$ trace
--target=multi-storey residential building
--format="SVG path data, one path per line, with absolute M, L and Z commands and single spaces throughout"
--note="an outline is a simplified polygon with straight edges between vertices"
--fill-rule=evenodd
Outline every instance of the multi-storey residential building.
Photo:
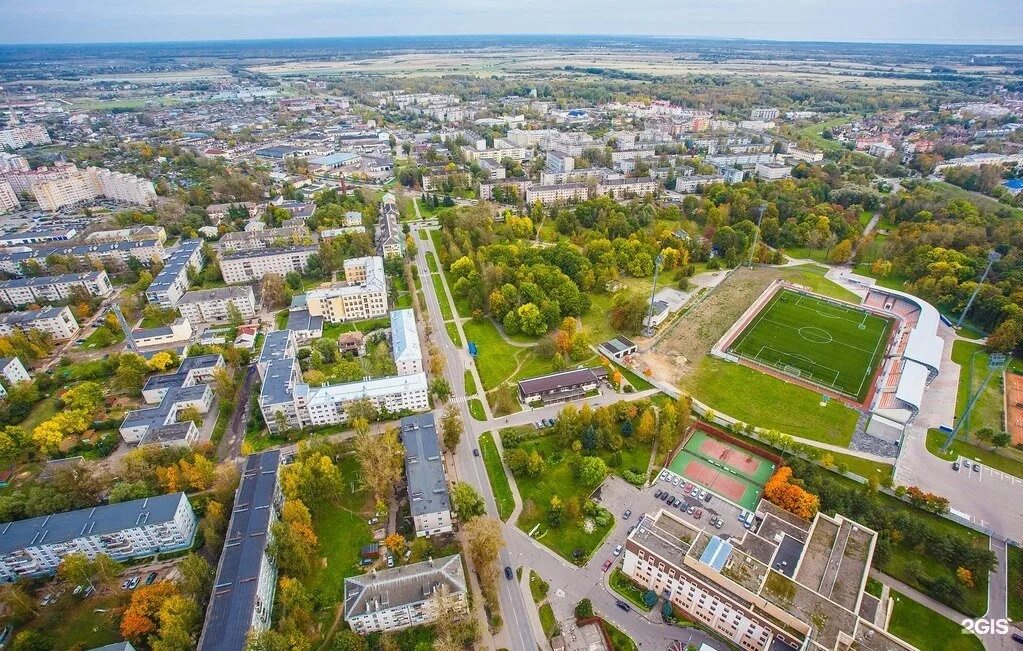
M 182 316 L 192 323 L 199 323 L 228 320 L 230 316 L 229 309 L 233 305 L 243 320 L 252 319 L 256 313 L 256 306 L 252 286 L 239 286 L 187 292 L 178 302 L 177 306 Z
M 381 202 L 377 236 L 377 250 L 383 257 L 400 256 L 404 255 L 404 236 L 398 224 L 399 212 L 394 194 L 386 193 Z
M 864 591 L 877 536 L 875 532 L 838 514 L 835 518 L 820 513 L 809 524 L 763 500 L 757 508 L 754 526 L 740 537 L 721 537 L 698 529 L 668 510 L 643 516 L 625 542 L 622 571 L 644 590 L 651 590 L 671 604 L 681 616 L 707 627 L 742 649 L 764 651 L 782 648 L 827 650 L 861 648 L 895 651 L 914 649 L 884 630 L 886 604 Z
M 8 386 L 14 386 L 21 382 L 31 381 L 30 375 L 17 357 L 8 357 L 6 358 L 0 358 L 0 375 Z M 0 398 L 6 397 L 8 393 L 4 385 L 0 382 Z
M 392 353 L 396 366 L 398 375 L 409 375 L 424 371 L 423 356 L 414 311 L 410 309 L 393 310 L 390 314 L 391 326 Z
M 197 239 L 183 241 L 178 248 L 171 252 L 163 268 L 146 290 L 146 297 L 148 301 L 166 308 L 175 307 L 182 296 L 188 289 L 190 283 L 188 274 L 190 269 L 194 272 L 200 271 L 203 263 L 202 241 Z
M 88 167 L 86 171 L 98 195 L 127 203 L 139 205 L 148 205 L 154 203 L 157 197 L 154 184 L 149 180 L 134 175 L 122 173 L 96 167 Z
M 515 179 L 504 179 L 491 182 L 481 182 L 478 191 L 481 200 L 494 200 L 495 196 L 495 188 L 500 192 L 508 193 L 513 188 L 518 198 L 525 198 L 528 190 L 533 184 L 531 180 Z
M 127 241 L 158 240 L 162 243 L 166 242 L 167 236 L 164 227 L 160 226 L 136 226 L 131 228 L 95 231 L 88 234 L 85 238 L 85 242 L 96 243 L 106 243 Z
M 75 226 L 63 227 L 41 228 L 32 230 L 3 234 L 0 238 L 0 247 L 20 246 L 50 242 L 56 242 L 69 240 L 78 234 L 78 230 Z
M 381 412 L 392 414 L 429 410 L 428 383 L 424 372 L 365 380 L 321 387 L 311 387 L 302 381 L 302 374 L 295 356 L 296 344 L 294 334 L 289 331 L 277 331 L 267 336 L 257 364 L 263 380 L 259 401 L 261 412 L 270 431 L 277 432 L 282 429 L 345 423 L 348 418 L 346 406 L 355 401 L 368 400 Z
M 198 644 L 198 651 L 242 651 L 247 648 L 250 634 L 262 632 L 269 628 L 277 579 L 277 568 L 270 556 L 273 524 L 278 521 L 283 499 L 279 481 L 280 451 L 272 450 L 247 456 L 232 512 L 205 620 Z
M 24 577 L 46 576 L 54 573 L 64 557 L 73 553 L 81 553 L 92 559 L 102 553 L 116 560 L 123 561 L 189 548 L 192 544 L 197 527 L 197 519 L 186 495 L 180 492 L 115 504 L 105 505 L 0 524 L 0 580 L 12 582 Z
M 0 181 L 0 215 L 20 208 L 20 202 L 16 193 L 10 183 L 6 181 Z
M 468 590 L 460 554 L 444 557 L 347 578 L 344 587 L 345 619 L 355 632 L 363 635 L 380 631 L 394 631 L 435 621 L 438 616 L 436 594 L 443 590 L 455 610 L 461 613 L 467 612 L 468 602 L 467 596 Z
M 310 246 L 299 246 L 280 249 L 269 249 L 250 251 L 239 251 L 228 253 L 222 256 L 220 261 L 223 278 L 228 285 L 255 281 L 268 274 L 276 274 L 284 276 L 291 272 L 302 273 L 308 264 L 309 257 L 317 253 L 318 248 Z
M 384 273 L 383 258 L 376 256 L 345 260 L 344 267 L 346 281 L 310 291 L 305 295 L 305 307 L 311 316 L 320 317 L 329 322 L 335 323 L 354 320 L 361 320 L 385 315 L 387 311 L 387 296 L 386 279 Z
M 176 422 L 178 412 L 189 407 L 195 407 L 201 413 L 208 413 L 215 397 L 209 384 L 213 379 L 215 369 L 224 368 L 224 359 L 218 354 L 184 358 L 176 373 L 160 375 L 149 378 L 143 389 L 143 396 L 147 404 L 156 406 L 132 411 L 126 414 L 119 431 L 125 442 L 143 445 L 151 443 L 163 445 L 196 443 L 198 431 L 192 423 L 186 423 L 192 427 L 175 427 L 173 431 L 164 430 L 167 426 L 183 425 Z
M 452 531 L 451 504 L 444 469 L 439 438 L 433 412 L 403 417 L 400 422 L 400 437 L 405 450 L 404 462 L 410 506 L 417 537 L 424 537 Z
M 640 197 L 650 194 L 655 194 L 663 187 L 658 181 L 647 178 L 625 178 L 621 179 L 608 179 L 598 183 L 596 190 L 598 195 L 610 196 L 617 201 L 625 198 Z
M 792 167 L 779 162 L 773 162 L 771 163 L 758 163 L 755 168 L 755 173 L 761 178 L 765 180 L 778 180 L 791 177 Z
M 23 156 L 14 154 L 10 154 L 6 152 L 0 152 L 0 173 L 7 172 L 28 172 L 31 168 L 27 159 Z
M 761 121 L 770 121 L 778 118 L 780 114 L 780 110 L 778 108 L 768 107 L 754 107 L 750 113 L 750 120 Z
M 5 336 L 16 330 L 24 331 L 38 330 L 48 334 L 56 341 L 63 341 L 72 339 L 79 330 L 79 326 L 69 308 L 65 307 L 49 307 L 38 310 L 33 310 L 0 314 L 0 336 Z
M 240 251 L 248 251 L 289 246 L 312 245 L 312 237 L 308 228 L 305 225 L 266 229 L 255 231 L 248 231 L 227 233 L 219 241 L 220 249 L 225 252 Z
M 80 287 L 93 296 L 108 297 L 114 292 L 106 271 L 95 271 L 97 272 L 68 274 L 57 276 L 31 277 L 0 281 L 0 301 L 16 306 L 34 303 L 57 302 L 67 300 L 70 296 L 73 288 Z
M 72 165 L 70 168 L 65 168 L 63 173 L 59 176 L 41 181 L 31 186 L 32 194 L 43 210 L 52 211 L 57 211 L 64 207 L 91 201 L 98 196 L 95 187 L 90 178 Z
M 46 258 L 54 254 L 88 261 L 92 263 L 102 263 L 113 262 L 119 264 L 127 264 L 129 260 L 134 259 L 146 265 L 151 264 L 154 259 L 162 258 L 164 250 L 162 243 L 158 238 L 149 240 L 127 241 L 99 244 L 88 244 L 60 247 L 42 247 L 27 251 L 0 253 L 0 271 L 18 275 L 23 273 L 22 263 L 30 259 L 35 260 L 42 268 L 46 267 Z
M 568 183 L 557 185 L 532 185 L 526 189 L 526 203 L 531 204 L 538 201 L 545 205 L 554 203 L 584 200 L 588 198 L 588 185 L 583 183 Z
M 574 170 L 575 158 L 561 151 L 556 150 L 552 150 L 547 153 L 545 164 L 545 171 L 552 173 L 567 173 Z
M 18 149 L 32 145 L 50 144 L 51 140 L 49 135 L 44 127 L 38 124 L 25 124 L 23 125 L 15 125 L 0 131 L 0 148 Z

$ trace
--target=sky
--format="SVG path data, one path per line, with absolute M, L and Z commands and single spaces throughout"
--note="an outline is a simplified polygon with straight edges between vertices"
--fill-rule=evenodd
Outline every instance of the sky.
M 614 34 L 794 40 L 1023 44 L 1022 0 L 627 0 L 350 0 L 0 0 L 0 43 L 37 43 L 147 41 L 402 35 L 487 34 Z

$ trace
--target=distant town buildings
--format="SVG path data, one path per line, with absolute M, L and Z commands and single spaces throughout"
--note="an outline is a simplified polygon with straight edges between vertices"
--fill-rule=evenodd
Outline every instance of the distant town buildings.
M 5 148 L 18 149 L 32 145 L 41 145 L 51 143 L 51 139 L 45 128 L 41 125 L 37 124 L 25 124 L 13 126 L 0 130 L 0 149 Z
M 42 210 L 57 211 L 64 207 L 91 201 L 100 196 L 136 205 L 149 205 L 156 200 L 155 188 L 152 182 L 133 175 L 125 174 L 95 167 L 79 170 L 74 164 L 59 168 L 58 173 L 41 178 L 30 186 L 31 191 Z

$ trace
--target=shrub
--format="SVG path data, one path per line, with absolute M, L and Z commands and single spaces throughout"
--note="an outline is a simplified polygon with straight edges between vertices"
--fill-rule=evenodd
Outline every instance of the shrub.
M 586 619 L 593 616 L 593 610 L 592 603 L 589 598 L 585 598 L 576 605 L 574 612 L 577 619 Z

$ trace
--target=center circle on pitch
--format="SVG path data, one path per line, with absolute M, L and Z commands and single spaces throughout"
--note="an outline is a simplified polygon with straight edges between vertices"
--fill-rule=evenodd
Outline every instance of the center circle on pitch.
M 798 332 L 802 338 L 814 343 L 818 343 L 822 344 L 827 343 L 831 343 L 833 339 L 832 335 L 827 331 L 817 327 L 811 326 L 806 326 L 799 328 Z

